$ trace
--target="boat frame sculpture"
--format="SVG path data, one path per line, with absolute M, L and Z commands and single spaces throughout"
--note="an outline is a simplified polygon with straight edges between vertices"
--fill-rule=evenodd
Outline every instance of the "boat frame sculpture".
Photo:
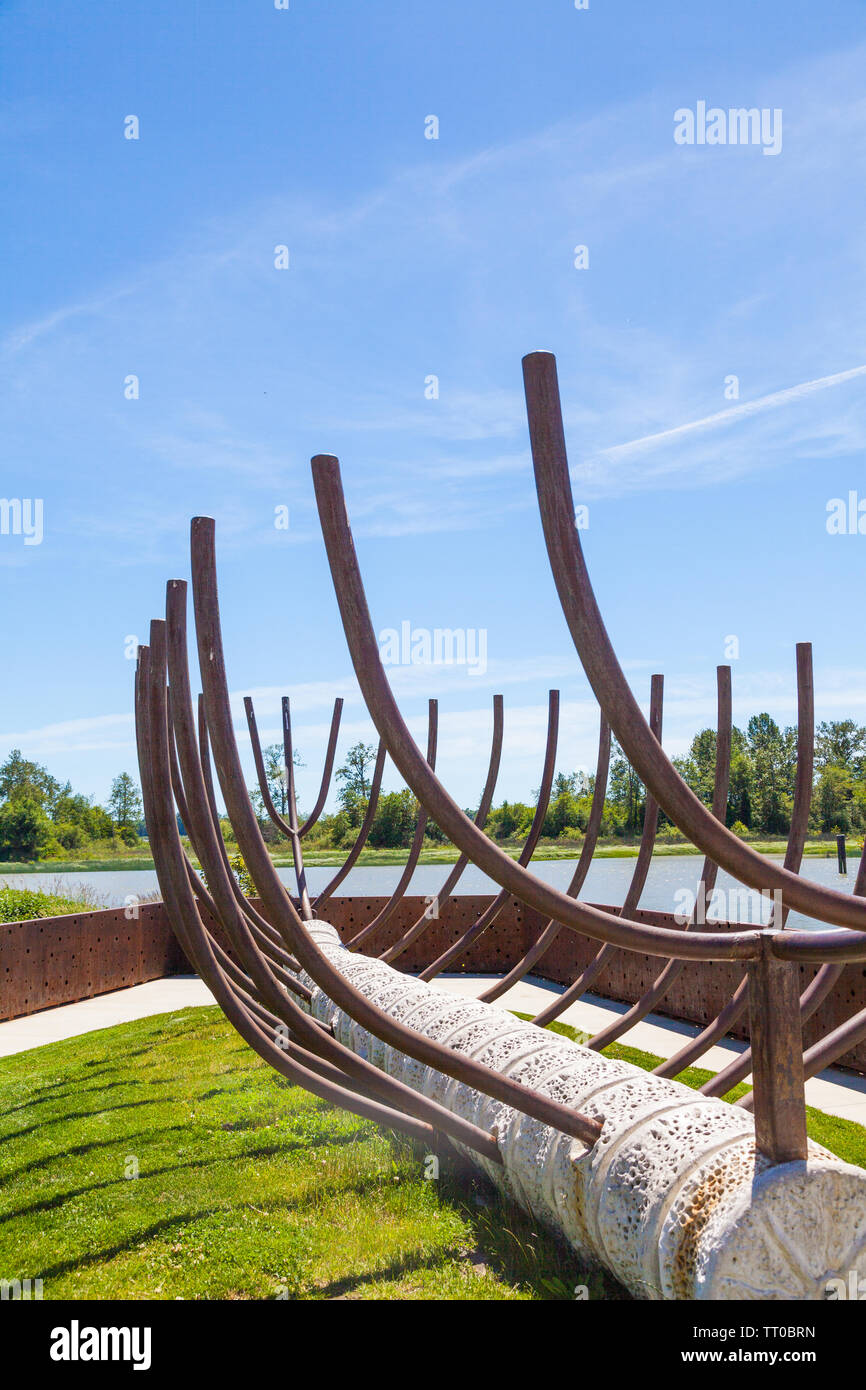
M 866 961 L 865 855 L 851 897 L 798 877 L 813 785 L 813 701 L 810 647 L 797 647 L 798 759 L 791 829 L 783 867 L 768 861 L 724 827 L 731 745 L 731 670 L 718 668 L 717 758 L 711 808 L 684 784 L 661 747 L 663 682 L 654 675 L 647 723 L 611 648 L 590 583 L 576 530 L 554 358 L 535 352 L 523 360 L 529 428 L 542 528 L 563 613 L 601 711 L 595 786 L 580 862 L 565 893 L 529 871 L 549 802 L 557 747 L 559 696 L 551 691 L 545 758 L 536 812 L 517 862 L 484 834 L 501 760 L 504 704 L 494 697 L 492 746 L 484 791 L 474 820 L 458 807 L 435 774 L 439 707 L 431 700 L 426 754 L 416 747 L 384 675 L 334 457 L 313 458 L 313 479 L 324 541 L 353 668 L 380 740 L 365 818 L 344 865 L 312 902 L 304 873 L 303 839 L 323 811 L 333 770 L 343 702 L 335 704 L 319 793 L 311 815 L 298 825 L 289 699 L 282 706 L 287 812 L 279 814 L 270 795 L 252 700 L 244 704 L 264 810 L 292 848 L 297 892 L 290 895 L 276 872 L 246 788 L 233 724 L 219 618 L 214 522 L 201 516 L 191 522 L 192 594 L 202 693 L 194 710 L 187 647 L 186 583 L 169 581 L 165 619 L 155 620 L 136 668 L 136 726 L 146 819 L 163 898 L 180 944 L 241 1036 L 279 1073 L 329 1102 L 437 1148 L 442 1135 L 516 1199 L 643 1298 L 822 1298 L 832 1278 L 866 1268 L 866 1172 L 841 1162 L 807 1139 L 804 1081 L 866 1036 L 866 1010 L 803 1051 L 802 1028 L 850 962 Z M 747 887 L 776 895 L 772 921 L 762 928 L 713 930 L 697 914 L 680 930 L 635 918 L 653 853 L 659 809 L 703 852 L 702 891 L 711 891 L 720 866 Z M 388 902 L 346 943 L 326 920 L 327 904 L 359 856 L 372 825 L 387 755 L 418 799 L 418 819 L 407 863 Z M 601 1055 L 603 1049 L 648 1014 L 691 961 L 743 962 L 743 979 L 715 1020 L 654 1074 Z M 641 842 L 624 903 L 614 914 L 580 899 L 602 820 L 612 732 L 648 790 Z M 546 925 L 518 963 L 477 1001 L 456 997 L 434 981 L 492 926 L 511 894 L 541 914 Z M 543 1028 L 586 991 L 618 950 L 659 958 L 659 975 L 628 1012 L 581 1047 Z M 536 966 L 563 930 L 597 941 L 599 951 L 577 979 L 529 1024 L 494 1003 Z M 414 977 L 392 964 L 420 941 L 470 861 L 500 885 L 500 891 L 460 937 Z M 429 817 L 460 853 L 431 908 L 378 955 L 362 954 L 400 906 L 420 854 Z M 749 1010 L 751 1047 L 697 1093 L 674 1080 Z M 231 869 L 220 830 L 213 770 L 257 899 L 244 897 Z M 719 1099 L 751 1072 L 754 1089 L 735 1107 Z M 834 929 L 787 930 L 791 908 Z M 196 873 L 177 833 L 178 812 L 202 871 Z M 799 963 L 821 965 L 801 995 Z

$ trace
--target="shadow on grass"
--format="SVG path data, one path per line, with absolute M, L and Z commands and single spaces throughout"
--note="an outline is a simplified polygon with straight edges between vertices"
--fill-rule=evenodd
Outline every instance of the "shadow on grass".
M 442 1251 L 425 1255 L 415 1252 L 404 1255 L 384 1266 L 359 1274 L 344 1277 L 316 1290 L 315 1297 L 324 1300 L 334 1300 L 348 1298 L 359 1289 L 382 1281 L 397 1280 L 423 1269 L 434 1269 L 442 1266 L 448 1259 L 448 1251 Z
M 133 1109 L 156 1105 L 160 1103 L 160 1097 L 151 1097 L 139 1100 L 123 1102 L 117 1105 L 104 1107 L 87 1112 L 71 1112 L 63 1116 L 61 1121 L 53 1122 L 66 1124 L 72 1121 L 97 1118 L 103 1115 Z M 46 1121 L 39 1121 L 28 1127 L 0 1136 L 0 1145 L 9 1143 L 27 1136 L 45 1128 Z
M 46 1094 L 50 1092 L 59 1092 L 61 1088 L 65 1090 L 75 1090 L 77 1094 L 81 1094 L 81 1089 L 76 1087 L 74 1079 L 65 1077 L 52 1083 L 38 1087 L 35 1094 L 19 1104 L 5 1109 L 4 1116 L 12 1115 L 22 1110 L 30 1109 L 34 1106 L 44 1104 L 62 1099 L 62 1094 Z M 106 1067 L 103 1074 L 113 1074 L 114 1068 Z M 122 1081 L 107 1083 L 113 1086 L 129 1084 Z M 101 1087 L 89 1087 L 88 1090 L 99 1090 Z M 87 1079 L 91 1079 L 96 1073 L 89 1073 Z
M 474 1244 L 473 1261 L 484 1264 L 495 1274 L 515 1286 L 530 1290 L 540 1299 L 569 1301 L 581 1297 L 597 1300 L 631 1301 L 631 1294 L 603 1269 L 588 1263 L 554 1231 L 547 1228 L 505 1196 L 466 1159 L 456 1154 L 452 1156 L 445 1150 L 440 1172 L 439 1201 L 456 1212 L 469 1227 Z M 414 1163 L 423 1164 L 424 1154 L 405 1138 L 391 1135 L 392 1146 L 403 1155 L 412 1154 Z
M 145 1130 L 99 1140 L 95 1140 L 45 1155 L 28 1163 L 15 1166 L 14 1170 L 4 1174 L 4 1181 L 8 1182 L 12 1177 L 20 1178 L 60 1164 L 65 1160 L 83 1156 L 96 1151 L 127 1146 L 140 1140 L 145 1141 L 174 1132 L 183 1133 L 184 1127 L 179 1124 Z M 7 1218 L 0 1216 L 0 1223 Z
M 212 1203 L 197 1209 L 188 1209 L 130 1231 L 123 1239 L 101 1249 L 92 1249 L 85 1254 L 73 1256 L 43 1269 L 41 1276 L 47 1285 L 48 1281 L 73 1272 L 107 1263 L 135 1248 L 175 1230 L 187 1230 L 196 1223 L 214 1217 L 229 1215 L 240 1216 L 245 1208 L 243 1202 L 226 1206 Z M 306 1192 L 294 1198 L 267 1199 L 267 1216 L 274 1219 L 293 1213 L 308 1213 L 316 1195 Z M 350 1194 L 364 1199 L 379 1188 L 381 1174 L 370 1173 L 350 1182 L 339 1183 L 340 1195 Z M 270 1152 L 264 1150 L 257 1156 L 274 1156 Z M 370 1277 L 382 1278 L 381 1272 Z M 274 1152 L 279 1153 L 286 1150 L 277 1148 Z
M 65 1203 L 94 1193 L 127 1186 L 132 1181 L 143 1183 L 175 1173 L 242 1163 L 249 1160 L 286 1156 L 294 1152 L 309 1151 L 310 1145 L 305 1142 L 283 1142 L 246 1149 L 234 1154 L 193 1159 L 139 1172 L 137 1179 L 122 1177 L 105 1179 L 60 1193 L 0 1215 L 0 1226 L 37 1213 L 60 1209 Z M 328 1147 L 350 1144 L 356 1142 L 356 1136 L 339 1136 L 328 1140 Z M 340 1185 L 340 1191 L 368 1189 L 369 1183 L 366 1179 L 355 1185 Z M 183 1133 L 183 1126 L 172 1126 L 167 1129 L 151 1132 L 165 1134 L 174 1130 Z M 121 1140 L 104 1141 L 108 1144 L 128 1143 L 128 1135 Z M 55 1156 L 40 1163 L 57 1161 Z M 94 1145 L 81 1147 L 84 1153 Z

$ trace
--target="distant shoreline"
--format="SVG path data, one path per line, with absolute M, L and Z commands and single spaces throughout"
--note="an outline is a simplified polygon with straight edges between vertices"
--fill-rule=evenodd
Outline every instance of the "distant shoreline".
M 119 855 L 113 859 L 91 860 L 55 860 L 0 863 L 0 880 L 9 875 L 152 871 L 155 867 L 152 857 Z M 563 844 L 542 844 L 537 849 L 532 862 L 577 859 L 582 847 L 582 840 Z M 375 866 L 389 867 L 406 864 L 406 853 L 394 850 L 378 850 L 367 848 L 359 856 L 356 867 Z M 636 858 L 639 841 L 608 840 L 597 845 L 594 858 Z M 341 867 L 348 850 L 320 850 L 304 855 L 307 867 Z M 457 860 L 459 853 L 453 846 L 424 848 L 419 859 L 421 865 L 451 864 Z M 653 853 L 659 857 L 698 855 L 702 852 L 691 843 L 677 842 L 672 843 L 658 842 Z M 745 839 L 744 843 L 763 855 L 784 855 L 787 841 L 780 839 Z M 822 839 L 807 841 L 803 857 L 836 858 L 835 840 Z M 292 867 L 291 856 L 281 850 L 271 855 L 276 867 Z M 521 852 L 522 844 L 505 842 L 498 845 L 515 860 Z M 860 859 L 861 847 L 853 842 L 847 845 L 847 857 L 855 863 Z

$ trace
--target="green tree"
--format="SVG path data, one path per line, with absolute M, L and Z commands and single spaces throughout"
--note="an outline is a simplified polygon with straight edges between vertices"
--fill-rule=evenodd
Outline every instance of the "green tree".
M 288 788 L 285 767 L 285 757 L 283 744 L 276 743 L 263 748 L 262 754 L 268 790 L 272 801 L 279 814 L 285 819 L 288 811 Z M 259 820 L 267 820 L 267 813 L 260 789 L 257 786 L 249 792 Z M 299 749 L 293 749 L 293 764 L 296 769 L 304 768 Z
M 858 808 L 855 799 L 855 790 L 853 780 L 847 768 L 838 764 L 827 762 L 822 767 L 814 789 L 812 811 L 819 828 L 824 834 L 839 831 L 845 833 L 852 829 L 855 819 L 859 822 Z
M 504 840 L 521 834 L 531 822 L 533 814 L 533 808 L 523 803 L 504 800 L 500 806 L 492 810 L 487 822 L 486 833 L 494 839 Z
M 628 761 L 617 740 L 613 737 L 612 744 L 613 757 L 611 762 L 608 800 L 618 812 L 627 834 L 634 836 L 642 824 L 644 787 L 636 772 Z
M 36 800 L 19 795 L 0 806 L 0 858 L 7 860 L 29 860 L 49 857 L 60 850 L 61 846 L 54 833 L 54 827 L 40 804 Z
M 543 825 L 542 834 L 547 837 L 559 837 L 569 832 L 575 834 L 584 828 L 586 819 L 582 812 L 579 800 L 572 792 L 565 790 L 551 800 Z
M 0 801 L 11 801 L 21 798 L 26 798 L 50 814 L 62 789 L 58 781 L 40 764 L 24 759 L 20 749 L 13 749 L 0 769 Z
M 726 825 L 731 828 L 738 822 L 747 829 L 752 828 L 752 804 L 753 772 L 752 761 L 746 736 L 737 726 L 733 726 L 730 769 L 726 816 Z
M 114 827 L 111 817 L 103 807 L 93 804 L 92 798 L 72 792 L 68 782 L 62 790 L 53 807 L 52 817 L 58 828 L 58 835 L 62 842 L 59 830 L 60 825 L 68 825 L 76 828 L 80 837 L 79 843 L 91 840 L 111 838 Z
M 367 771 L 375 761 L 377 753 L 376 747 L 359 741 L 348 750 L 344 765 L 336 771 L 336 779 L 339 785 L 338 799 L 351 827 L 358 826 L 363 818 L 371 790 L 371 782 L 367 776 Z
M 109 798 L 109 807 L 115 825 L 125 843 L 135 846 L 138 838 L 137 828 L 142 816 L 142 802 L 139 788 L 129 773 L 123 772 L 114 779 Z
M 578 792 L 578 778 L 577 773 L 565 774 L 559 771 L 554 778 L 552 787 L 551 800 L 554 801 L 564 795 L 576 796 Z
M 752 810 L 759 829 L 766 833 L 785 833 L 790 826 L 790 800 L 796 756 L 796 731 L 791 729 L 781 730 L 767 712 L 749 718 L 746 735 L 752 766 Z
M 375 745 L 367 745 L 360 741 L 347 751 L 345 764 L 337 770 L 336 777 L 344 789 L 353 791 L 362 801 L 368 798 L 371 788 L 371 784 L 367 777 L 367 769 L 374 763 L 377 751 Z
M 726 813 L 726 824 L 730 827 L 738 820 L 748 827 L 752 824 L 751 802 L 753 775 L 752 761 L 746 736 L 738 728 L 733 727 Z M 674 765 L 693 792 L 708 806 L 712 804 L 715 780 L 717 732 L 711 728 L 705 728 L 693 737 L 687 756 L 673 759 Z
M 862 775 L 864 755 L 866 755 L 866 727 L 859 726 L 851 719 L 840 721 L 823 721 L 817 725 L 815 743 L 815 765 L 819 771 L 829 765 L 843 768 L 852 774 Z
M 713 793 L 715 774 L 717 733 L 713 728 L 705 728 L 695 735 L 691 743 L 687 760 L 689 774 L 685 779 L 695 793 L 706 804 L 711 804 Z
M 392 848 L 408 847 L 414 835 L 418 808 L 414 797 L 408 787 L 400 791 L 391 793 L 380 798 L 369 836 L 369 842 L 373 847 Z

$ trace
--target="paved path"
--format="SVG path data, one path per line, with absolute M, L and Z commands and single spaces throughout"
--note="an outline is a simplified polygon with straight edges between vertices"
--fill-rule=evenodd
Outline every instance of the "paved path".
M 175 976 L 159 979 L 78 1002 L 54 1007 L 29 1015 L 0 1023 L 0 1057 L 6 1056 L 97 1030 L 161 1013 L 214 1002 L 211 993 L 197 976 Z
M 214 1003 L 212 995 L 199 978 L 191 976 L 173 976 L 0 1023 L 0 1058 L 78 1035 L 160 1013 Z M 820 1110 L 866 1126 L 866 1077 L 830 1068 L 808 1081 L 806 1087 L 807 1102 Z M 701 1030 L 696 1026 L 652 1014 L 630 1030 L 626 1040 L 633 1047 L 667 1058 Z M 581 1031 L 595 1033 L 615 1016 L 625 1013 L 627 1006 L 589 994 L 566 1009 L 560 1019 Z M 560 988 L 531 975 L 496 1002 L 501 1007 L 535 1015 Z M 462 995 L 478 996 L 490 984 L 491 976 L 443 976 L 435 984 Z M 746 1047 L 743 1042 L 729 1040 L 710 1049 L 699 1065 L 716 1072 Z

